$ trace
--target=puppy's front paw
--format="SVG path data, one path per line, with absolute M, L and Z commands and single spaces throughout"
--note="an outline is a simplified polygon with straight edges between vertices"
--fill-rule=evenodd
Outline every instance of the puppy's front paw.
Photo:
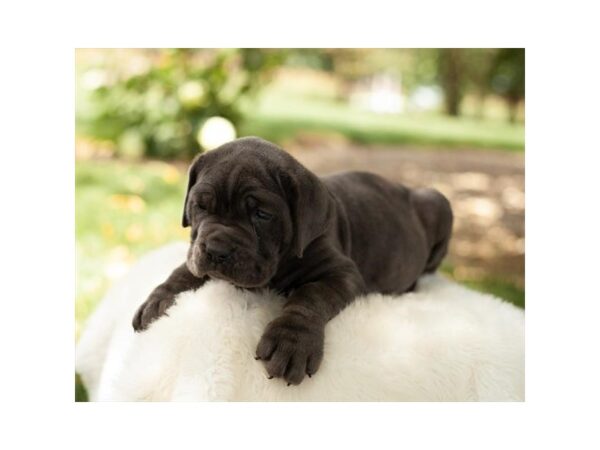
M 167 294 L 152 294 L 138 309 L 133 317 L 132 326 L 136 332 L 143 331 L 148 327 L 150 323 L 162 316 L 169 307 L 173 305 L 175 298 L 173 295 Z
M 324 323 L 312 321 L 299 315 L 288 314 L 280 317 L 271 322 L 267 327 L 257 347 L 256 358 L 264 361 L 269 378 L 276 377 L 284 378 L 287 383 L 297 385 L 301 383 L 305 375 L 309 375 L 309 377 L 317 371 L 323 357 L 324 335 Z

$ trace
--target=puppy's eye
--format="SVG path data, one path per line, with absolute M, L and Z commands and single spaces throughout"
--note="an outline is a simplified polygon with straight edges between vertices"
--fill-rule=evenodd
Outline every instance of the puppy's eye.
M 256 209 L 255 212 L 255 214 L 256 218 L 257 218 L 264 221 L 268 221 L 272 219 L 273 217 L 273 215 L 265 211 L 260 209 Z

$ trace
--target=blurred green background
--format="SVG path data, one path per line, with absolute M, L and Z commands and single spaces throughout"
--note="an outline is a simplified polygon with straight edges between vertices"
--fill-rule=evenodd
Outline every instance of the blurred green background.
M 443 271 L 460 282 L 524 306 L 524 49 L 81 49 L 76 51 L 76 234 L 77 265 L 76 336 L 108 287 L 144 252 L 176 239 L 188 240 L 187 231 L 179 226 L 188 164 L 193 156 L 237 136 L 256 135 L 280 144 L 318 175 L 346 169 L 370 170 L 413 186 L 435 186 L 450 198 L 456 214 L 455 234 Z

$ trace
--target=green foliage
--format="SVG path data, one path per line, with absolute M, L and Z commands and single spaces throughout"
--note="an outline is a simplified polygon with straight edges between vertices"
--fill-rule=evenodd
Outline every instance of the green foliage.
M 77 123 L 78 133 L 116 143 L 117 155 L 135 158 L 145 156 L 166 158 L 193 156 L 200 150 L 196 134 L 203 121 L 212 116 L 222 116 L 237 125 L 241 118 L 238 108 L 239 99 L 253 93 L 264 80 L 266 75 L 280 60 L 280 52 L 256 49 L 236 49 L 202 50 L 179 49 L 175 50 L 148 50 L 136 55 L 139 64 L 111 64 L 106 62 L 85 69 L 78 78 Z
M 524 98 L 525 94 L 525 49 L 521 48 L 505 48 L 498 50 L 492 62 L 492 67 L 490 71 L 489 81 L 492 89 L 497 93 L 511 99 L 520 100 Z
M 329 53 L 322 49 L 312 48 L 304 49 L 298 48 L 296 49 L 291 49 L 286 52 L 285 65 L 292 67 L 307 67 L 316 70 L 333 71 L 333 61 Z
M 88 394 L 86 389 L 79 375 L 75 374 L 75 401 L 78 402 L 88 402 L 89 400 Z
M 525 97 L 525 49 L 521 48 L 505 48 L 498 51 L 492 63 L 492 67 L 490 71 L 489 82 L 492 90 L 506 99 L 511 108 L 511 121 L 515 121 L 515 111 L 516 107 Z

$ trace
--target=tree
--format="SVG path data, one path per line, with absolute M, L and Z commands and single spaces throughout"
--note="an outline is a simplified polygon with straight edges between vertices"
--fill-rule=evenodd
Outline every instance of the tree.
M 509 106 L 509 118 L 511 122 L 515 122 L 519 104 L 525 99 L 525 49 L 521 48 L 505 48 L 499 50 L 494 59 L 490 73 L 489 82 L 492 90 L 506 100 Z
M 464 66 L 464 57 L 461 49 L 451 48 L 439 49 L 438 60 L 438 80 L 444 93 L 444 100 L 446 113 L 452 116 L 458 116 L 460 112 L 460 105 L 463 95 L 465 79 Z
M 472 93 L 477 102 L 476 116 L 481 119 L 484 114 L 484 108 L 485 100 L 490 91 L 489 80 L 493 62 L 499 49 L 491 48 L 471 48 L 469 49 L 464 49 L 466 56 L 464 60 L 466 64 L 466 91 Z

